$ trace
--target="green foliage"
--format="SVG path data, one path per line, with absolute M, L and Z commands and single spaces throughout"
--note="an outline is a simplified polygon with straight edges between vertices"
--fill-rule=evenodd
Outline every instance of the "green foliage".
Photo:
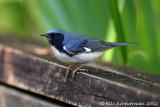
M 123 28 L 121 20 L 120 13 L 118 9 L 118 7 L 117 0 L 109 0 L 110 9 L 111 11 L 114 22 L 115 27 L 117 35 L 117 41 L 120 42 L 125 42 L 125 37 Z M 122 56 L 122 60 L 125 64 L 127 61 L 127 53 L 125 45 L 124 47 L 119 47 L 121 53 L 120 53 Z
M 0 0 L 0 11 L 1 15 L 0 20 L 0 33 L 14 35 L 19 38 L 30 41 L 41 41 L 41 43 L 48 44 L 44 39 L 39 37 L 40 34 L 52 29 L 60 29 L 71 32 L 74 32 L 87 35 L 111 42 L 132 42 L 139 43 L 139 45 L 125 46 L 113 49 L 106 52 L 101 58 L 102 60 L 121 64 L 126 62 L 126 65 L 147 71 L 156 74 L 160 75 L 160 72 L 158 72 L 160 68 L 159 63 L 160 65 L 160 29 L 159 31 L 160 25 L 160 6 L 159 8 L 160 0 L 32 0 Z

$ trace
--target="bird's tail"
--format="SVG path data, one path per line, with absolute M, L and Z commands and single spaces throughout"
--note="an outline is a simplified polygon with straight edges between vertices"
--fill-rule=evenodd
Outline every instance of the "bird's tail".
M 105 42 L 107 46 L 108 45 L 117 47 L 117 46 L 130 45 L 134 45 L 139 43 L 127 43 L 129 42 L 123 43 L 119 43 L 109 42 Z

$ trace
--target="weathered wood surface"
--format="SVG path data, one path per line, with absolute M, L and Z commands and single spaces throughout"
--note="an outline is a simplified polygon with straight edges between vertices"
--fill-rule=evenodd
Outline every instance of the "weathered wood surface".
M 130 103 L 138 103 L 140 102 L 146 104 L 150 102 L 160 105 L 160 78 L 157 76 L 150 75 L 146 73 L 141 73 L 135 70 L 135 75 L 128 74 L 124 75 L 123 69 L 117 67 L 117 71 L 116 69 L 109 68 L 109 72 L 104 66 L 91 65 L 90 64 L 89 73 L 79 72 L 75 75 L 75 79 L 70 81 L 70 79 L 66 82 L 64 82 L 65 76 L 66 67 L 60 65 L 40 58 L 36 57 L 14 49 L 0 45 L 0 81 L 7 84 L 29 91 L 45 96 L 73 105 L 84 106 L 110 106 L 103 103 L 108 103 L 112 105 L 111 103 L 115 104 L 123 102 Z M 99 68 L 93 68 L 93 66 L 97 66 Z M 117 72 L 119 68 L 120 72 Z M 137 78 L 141 76 L 143 78 Z M 119 105 L 113 105 L 116 106 L 121 106 Z M 112 73 L 111 71 L 116 71 Z
M 60 103 L 56 103 L 59 101 L 47 101 L 47 99 L 48 98 L 44 99 L 39 98 L 39 96 L 36 96 L 36 97 L 30 94 L 29 96 L 27 92 L 27 94 L 23 92 L 16 89 L 10 87 L 6 87 L 6 86 L 0 84 L 0 107 L 61 107 L 66 105 Z

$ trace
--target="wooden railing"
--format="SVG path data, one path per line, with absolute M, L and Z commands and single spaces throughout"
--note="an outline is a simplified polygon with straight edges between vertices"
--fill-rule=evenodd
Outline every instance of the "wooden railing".
M 7 104 L 19 104 L 19 107 L 28 104 L 28 106 L 36 105 L 41 105 L 45 107 L 56 105 L 64 106 L 67 104 L 77 106 L 118 106 L 133 105 L 133 106 L 137 104 L 142 105 L 147 105 L 160 106 L 160 77 L 143 72 L 130 68 L 110 64 L 106 64 L 100 65 L 101 64 L 92 63 L 87 66 L 87 69 L 89 69 L 89 73 L 83 72 L 77 72 L 73 81 L 70 76 L 66 82 L 64 82 L 65 78 L 66 67 L 62 65 L 47 60 L 25 52 L 17 49 L 5 46 L 1 44 L 0 47 L 0 107 L 6 107 Z

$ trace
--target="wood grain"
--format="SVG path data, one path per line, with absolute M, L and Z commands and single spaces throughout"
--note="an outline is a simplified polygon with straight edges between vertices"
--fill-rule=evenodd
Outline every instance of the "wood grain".
M 28 54 L 18 50 L 4 46 L 0 45 L 0 81 L 6 84 L 25 90 L 36 93 L 40 95 L 49 97 L 72 105 L 79 106 L 103 106 L 104 103 L 111 102 L 117 103 L 126 102 L 131 103 L 135 102 L 140 102 L 144 103 L 149 102 L 160 102 L 160 95 L 158 90 L 160 90 L 160 85 L 155 85 L 149 82 L 145 82 L 138 79 L 133 78 L 130 76 L 121 75 L 113 72 L 113 73 L 100 69 L 90 68 L 88 69 L 98 72 L 102 73 L 93 74 L 81 72 L 77 72 L 74 80 L 70 80 L 70 77 L 67 82 L 64 82 L 65 78 L 66 67 Z M 155 91 L 150 91 L 152 89 Z
M 14 88 L 2 85 L 1 83 L 0 86 L 0 107 L 64 107 L 67 105 L 64 103 L 59 102 L 56 100 L 51 99 L 45 98 L 45 99 L 40 96 L 34 95 L 36 94 L 32 95 L 31 93 L 29 94 L 20 90 L 18 90 Z M 68 106 L 70 106 L 69 104 Z

